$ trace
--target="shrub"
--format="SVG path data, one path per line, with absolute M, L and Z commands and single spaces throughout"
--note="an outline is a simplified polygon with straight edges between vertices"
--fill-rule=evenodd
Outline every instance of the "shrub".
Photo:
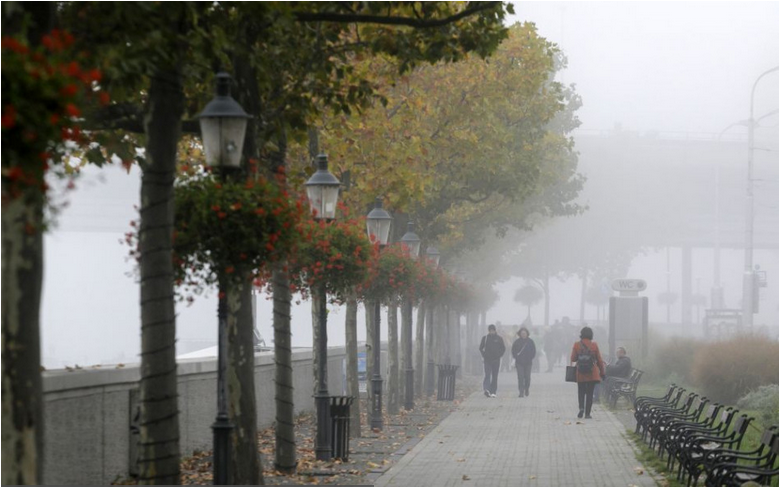
M 770 384 L 758 388 L 750 392 L 741 398 L 737 404 L 739 407 L 760 412 L 759 422 L 766 428 L 778 423 L 779 413 L 779 386 L 776 384 Z
M 734 403 L 745 394 L 763 385 L 778 384 L 779 350 L 778 343 L 768 338 L 756 335 L 736 336 L 729 340 L 706 344 L 696 351 L 691 377 L 701 392 L 715 401 Z
M 652 355 L 653 359 L 651 365 L 645 365 L 650 377 L 656 379 L 666 379 L 666 381 L 676 378 L 680 380 L 677 384 L 684 382 L 692 382 L 691 372 L 695 354 L 706 343 L 690 338 L 674 337 L 660 343 L 655 349 Z

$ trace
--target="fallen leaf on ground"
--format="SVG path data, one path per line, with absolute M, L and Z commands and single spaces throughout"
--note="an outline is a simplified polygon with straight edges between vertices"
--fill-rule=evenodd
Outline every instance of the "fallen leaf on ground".
M 467 475 L 463 475 L 462 478 L 462 480 L 470 480 L 471 478 Z
M 465 462 L 465 458 L 460 458 L 455 461 L 459 462 Z
M 633 469 L 635 471 L 637 475 L 641 475 L 644 474 L 644 469 L 640 467 L 637 467 Z
M 530 481 L 531 480 L 534 480 L 538 477 L 534 475 L 530 475 L 532 476 L 529 476 Z
M 571 421 L 567 421 L 563 424 L 566 425 L 571 425 L 572 423 Z
M 580 425 L 584 424 L 583 423 L 582 421 L 576 421 L 575 424 Z

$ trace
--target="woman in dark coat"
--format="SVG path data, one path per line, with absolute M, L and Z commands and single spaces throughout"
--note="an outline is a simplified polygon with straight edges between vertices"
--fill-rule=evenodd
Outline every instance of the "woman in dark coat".
M 592 358 L 592 367 L 590 373 L 582 373 L 577 366 L 578 401 L 579 407 L 578 418 L 582 418 L 591 419 L 591 411 L 593 400 L 593 391 L 596 384 L 600 382 L 605 375 L 605 366 L 597 344 L 592 341 L 593 335 L 593 330 L 589 327 L 583 327 L 580 333 L 580 341 L 574 343 L 571 354 L 571 364 L 576 363 L 580 353 L 589 354 Z
M 522 327 L 517 334 L 519 338 L 515 340 L 512 346 L 512 356 L 515 362 L 517 372 L 519 393 L 519 397 L 528 396 L 530 383 L 532 364 L 536 354 L 536 347 L 534 342 L 529 336 L 529 332 L 526 327 Z

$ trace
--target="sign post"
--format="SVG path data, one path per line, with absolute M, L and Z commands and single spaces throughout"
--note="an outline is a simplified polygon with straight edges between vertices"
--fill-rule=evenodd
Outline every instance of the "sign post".
M 638 295 L 647 288 L 645 280 L 633 279 L 617 279 L 612 282 L 612 289 L 620 295 L 610 297 L 609 340 L 609 346 L 613 356 L 617 346 L 623 346 L 633 352 L 640 354 L 642 358 L 646 358 L 648 351 L 648 297 Z

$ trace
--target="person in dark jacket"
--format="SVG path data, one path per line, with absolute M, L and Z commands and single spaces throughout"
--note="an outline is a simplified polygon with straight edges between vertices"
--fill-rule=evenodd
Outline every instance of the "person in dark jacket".
M 608 365 L 606 368 L 606 376 L 609 377 L 625 378 L 629 377 L 632 369 L 631 361 L 627 354 L 625 348 L 620 346 L 616 351 L 616 356 L 617 358 L 614 364 Z
M 571 363 L 576 363 L 580 354 L 584 353 L 591 355 L 591 367 L 589 373 L 582 373 L 577 367 L 578 401 L 579 407 L 578 418 L 582 418 L 591 419 L 591 411 L 593 400 L 593 392 L 595 385 L 601 381 L 605 376 L 605 365 L 598 347 L 597 343 L 592 341 L 593 335 L 593 330 L 589 327 L 585 327 L 581 329 L 580 340 L 574 343 L 570 357 Z
M 517 373 L 519 393 L 519 397 L 529 396 L 529 391 L 532 366 L 536 353 L 536 347 L 534 342 L 530 337 L 529 331 L 526 327 L 522 327 L 517 334 L 520 337 L 513 342 L 511 354 L 515 362 Z
M 614 378 L 628 378 L 632 370 L 632 364 L 624 347 L 618 346 L 616 350 L 616 359 L 613 364 L 606 365 L 606 375 L 602 383 L 596 384 L 593 396 L 594 401 L 599 399 L 603 389 L 603 394 L 607 399 L 614 382 Z
M 596 385 L 593 397 L 595 401 L 600 397 L 602 390 L 604 395 L 607 399 L 616 378 L 628 378 L 631 374 L 632 368 L 632 364 L 630 359 L 627 355 L 625 348 L 619 345 L 616 350 L 616 359 L 614 363 L 606 366 L 606 376 L 601 384 Z
M 488 334 L 482 338 L 479 349 L 484 360 L 484 367 L 485 375 L 483 384 L 485 397 L 496 397 L 498 376 L 500 365 L 500 361 L 505 352 L 505 345 L 503 340 L 497 333 L 495 325 L 490 324 L 488 328 Z

